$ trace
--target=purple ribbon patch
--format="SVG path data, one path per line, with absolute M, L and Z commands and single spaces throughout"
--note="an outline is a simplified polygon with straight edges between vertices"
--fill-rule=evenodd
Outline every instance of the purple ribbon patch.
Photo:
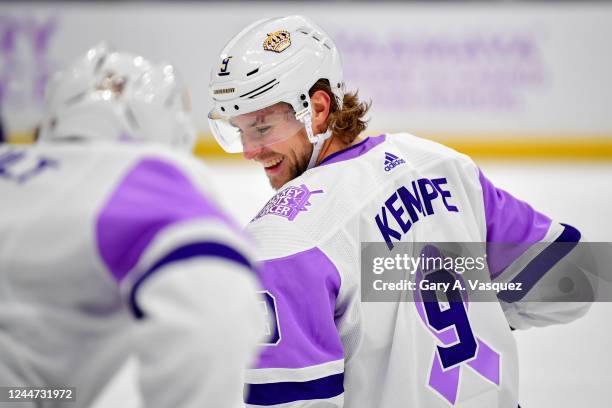
M 438 352 L 436 352 L 433 359 L 428 384 L 449 402 L 454 405 L 456 401 L 458 390 L 461 365 L 457 365 L 448 369 L 444 370 L 440 361 Z M 497 385 L 500 383 L 500 356 L 485 343 L 481 339 L 477 339 L 478 347 L 476 355 L 473 359 L 468 361 L 467 364 L 484 378 Z
M 308 200 L 314 194 L 319 193 L 323 193 L 323 190 L 310 191 L 303 183 L 301 186 L 297 187 L 292 186 L 284 189 L 277 193 L 251 221 L 254 221 L 267 215 L 274 215 L 286 218 L 290 221 L 293 221 L 300 212 L 305 211 L 310 204 Z
M 473 358 L 464 361 L 451 367 L 444 368 L 440 358 L 439 350 L 457 344 L 459 340 L 455 326 L 451 326 L 438 332 L 428 323 L 420 292 L 418 289 L 415 293 L 415 306 L 420 317 L 431 332 L 441 343 L 434 354 L 428 381 L 428 385 L 454 406 L 457 398 L 461 366 L 465 363 L 487 380 L 496 385 L 500 386 L 500 355 L 474 334 L 477 345 L 476 353 Z M 423 272 L 418 270 L 415 277 L 417 288 L 423 278 Z M 466 294 L 462 292 L 463 304 L 467 313 L 469 305 Z M 462 280 L 458 274 L 454 274 L 457 279 Z M 431 251 L 431 245 L 426 251 Z

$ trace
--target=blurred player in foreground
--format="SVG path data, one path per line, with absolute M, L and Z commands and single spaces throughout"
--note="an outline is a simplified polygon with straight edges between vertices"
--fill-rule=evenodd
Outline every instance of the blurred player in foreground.
M 252 406 L 339 407 L 387 408 L 498 407 L 517 408 L 518 398 L 517 350 L 510 329 L 566 322 L 577 318 L 588 309 L 588 301 L 571 304 L 542 304 L 542 308 L 515 301 L 510 294 L 500 303 L 495 295 L 489 302 L 447 303 L 410 301 L 360 302 L 363 290 L 360 272 L 360 243 L 378 241 L 387 252 L 402 242 L 505 242 L 522 244 L 522 251 L 491 253 L 484 279 L 499 281 L 523 280 L 525 293 L 538 282 L 518 267 L 540 259 L 530 246 L 543 242 L 564 242 L 574 246 L 581 234 L 571 226 L 559 224 L 493 185 L 468 157 L 436 143 L 406 134 L 389 134 L 362 139 L 359 134 L 365 130 L 368 105 L 359 101 L 356 93 L 344 93 L 341 62 L 334 43 L 324 31 L 302 16 L 292 16 L 255 22 L 236 35 L 223 50 L 211 75 L 210 93 L 215 104 L 208 118 L 216 139 L 228 152 L 240 152 L 263 166 L 272 186 L 279 191 L 246 228 L 263 248 L 258 257 L 264 262 L 262 281 L 268 294 L 269 311 L 274 312 L 278 323 L 254 370 L 249 370 L 246 380 L 250 387 L 246 402 Z M 444 279 L 453 275 L 439 270 L 430 275 Z
M 31 147 L 3 146 L 0 152 L 0 285 L 0 386 L 75 386 L 76 402 L 50 401 L 51 406 L 87 407 L 130 354 L 139 357 L 139 382 L 145 407 L 237 407 L 242 405 L 243 369 L 253 361 L 263 322 L 256 298 L 258 287 L 251 261 L 250 246 L 238 228 L 217 205 L 206 168 L 190 154 L 194 140 L 185 88 L 170 65 L 156 65 L 139 56 L 111 51 L 99 45 L 51 82 L 39 142 Z

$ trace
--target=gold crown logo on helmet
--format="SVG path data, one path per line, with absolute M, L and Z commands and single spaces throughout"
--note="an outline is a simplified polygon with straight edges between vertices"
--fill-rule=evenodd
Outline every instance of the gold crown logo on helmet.
M 291 40 L 289 31 L 284 30 L 280 30 L 272 33 L 269 33 L 263 43 L 263 48 L 267 51 L 271 51 L 279 53 L 283 51 L 288 48 L 291 44 Z

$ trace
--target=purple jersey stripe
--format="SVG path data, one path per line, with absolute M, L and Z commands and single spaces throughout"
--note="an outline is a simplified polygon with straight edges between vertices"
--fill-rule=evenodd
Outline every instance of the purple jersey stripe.
M 129 299 L 129 303 L 135 317 L 139 319 L 145 317 L 144 313 L 137 304 L 136 299 L 137 292 L 141 284 L 150 276 L 162 267 L 172 263 L 197 257 L 216 257 L 225 259 L 242 265 L 250 269 L 255 270 L 249 261 L 240 253 L 234 249 L 226 245 L 212 242 L 199 242 L 189 244 L 175 249 L 157 262 L 137 279 L 132 287 Z
M 360 156 L 366 153 L 373 148 L 385 141 L 385 134 L 374 137 L 369 137 L 357 144 L 351 146 L 343 150 L 334 153 L 326 157 L 319 165 L 320 166 L 326 165 L 343 161 L 349 160 Z
M 254 405 L 267 406 L 297 401 L 332 398 L 342 394 L 344 391 L 343 383 L 344 379 L 344 374 L 340 373 L 334 375 L 314 380 L 302 382 L 285 382 L 262 384 L 248 384 L 247 396 L 244 402 Z
M 552 222 L 550 218 L 535 210 L 528 204 L 514 197 L 505 191 L 497 188 L 480 171 L 478 176 L 482 187 L 486 222 L 486 242 L 499 244 L 487 247 L 487 258 L 491 277 L 495 278 L 509 265 L 518 258 L 533 244 L 542 240 L 548 231 Z M 502 243 L 511 245 L 498 245 Z
M 255 368 L 301 368 L 343 359 L 344 353 L 334 319 L 335 304 L 340 286 L 340 276 L 335 266 L 319 248 L 313 248 L 284 258 L 265 260 L 259 274 L 263 287 L 275 298 L 280 340 L 276 345 L 265 346 L 260 356 Z
M 522 291 L 499 291 L 498 298 L 508 303 L 520 301 L 529 291 L 551 268 L 571 251 L 578 243 L 581 237 L 580 232 L 575 228 L 566 224 L 560 224 L 564 226 L 562 234 L 552 243 L 539 254 L 522 270 L 512 279 L 511 283 L 522 283 Z
M 170 225 L 188 220 L 211 218 L 219 219 L 233 227 L 231 221 L 210 201 L 199 192 L 182 172 L 170 163 L 155 159 L 146 159 L 141 161 L 128 172 L 100 212 L 96 224 L 96 235 L 99 252 L 102 259 L 116 280 L 120 283 L 128 272 L 135 266 L 143 252 L 159 231 Z

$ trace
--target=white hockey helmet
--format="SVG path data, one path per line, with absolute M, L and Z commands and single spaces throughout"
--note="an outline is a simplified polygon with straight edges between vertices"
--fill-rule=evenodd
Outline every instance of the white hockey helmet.
M 159 142 L 184 151 L 192 151 L 195 140 L 195 130 L 190 115 L 190 103 L 187 89 L 177 75 L 173 66 L 166 64 L 156 65 L 140 56 L 112 50 L 103 43 L 91 49 L 72 66 L 54 76 L 47 86 L 45 116 L 40 127 L 40 138 L 42 142 L 64 139 L 85 139 L 114 141 Z
M 288 103 L 293 109 L 291 116 L 306 132 L 311 143 L 315 144 L 315 157 L 321 142 L 331 134 L 314 135 L 311 126 L 311 105 L 308 90 L 320 79 L 327 79 L 340 108 L 343 100 L 342 83 L 342 66 L 340 56 L 334 43 L 322 29 L 305 17 L 296 15 L 257 21 L 244 29 L 229 42 L 221 52 L 218 66 L 212 69 L 209 89 L 214 105 L 208 116 L 212 132 L 217 141 L 227 152 L 234 153 L 248 150 L 243 144 L 244 132 L 236 124 L 236 117 L 258 111 L 280 102 Z M 262 139 L 261 146 L 270 145 L 293 135 L 290 131 Z

